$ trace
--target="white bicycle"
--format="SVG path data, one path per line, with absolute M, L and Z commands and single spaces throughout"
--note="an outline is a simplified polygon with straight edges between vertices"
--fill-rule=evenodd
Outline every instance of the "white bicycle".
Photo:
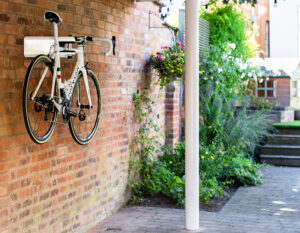
M 115 47 L 116 39 L 113 35 L 112 39 L 99 38 L 95 38 L 87 36 L 69 37 L 58 37 L 58 28 L 57 24 L 62 21 L 58 14 L 54 12 L 49 11 L 44 13 L 44 19 L 52 23 L 54 27 L 54 37 L 24 37 L 24 53 L 25 57 L 35 57 L 32 61 L 27 71 L 23 91 L 23 115 L 27 131 L 33 141 L 39 144 L 44 143 L 50 138 L 54 130 L 57 120 L 58 113 L 62 114 L 64 123 L 68 123 L 71 134 L 76 142 L 83 145 L 89 143 L 93 138 L 97 130 L 100 118 L 101 106 L 101 95 L 98 81 L 94 72 L 87 68 L 84 62 L 84 44 L 89 41 L 101 41 L 110 43 L 110 48 L 106 55 L 115 54 Z M 62 83 L 61 74 L 60 58 L 69 58 L 77 54 L 77 61 L 70 79 L 66 80 Z M 76 42 L 78 46 L 75 48 L 72 47 Z

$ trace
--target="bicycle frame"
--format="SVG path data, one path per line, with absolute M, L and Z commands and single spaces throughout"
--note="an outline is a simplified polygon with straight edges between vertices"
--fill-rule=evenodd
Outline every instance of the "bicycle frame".
M 84 50 L 83 43 L 78 43 L 78 47 L 67 50 L 64 48 L 59 46 L 58 27 L 57 23 L 53 23 L 54 29 L 54 46 L 52 47 L 54 51 L 50 50 L 49 55 L 54 61 L 54 67 L 52 83 L 51 94 L 50 98 L 59 112 L 63 113 L 63 103 L 62 93 L 64 93 L 64 97 L 69 101 L 71 97 L 77 78 L 80 72 L 82 73 L 85 87 L 86 89 L 88 100 L 90 108 L 92 108 L 92 102 L 91 98 L 89 84 L 88 86 L 87 72 L 86 68 L 84 64 Z M 68 57 L 77 55 L 77 61 L 71 76 L 68 80 L 62 82 L 61 77 L 61 71 L 60 58 L 64 58 Z M 49 68 L 46 67 L 38 84 L 37 87 L 31 98 L 33 101 L 47 73 Z M 113 48 L 112 40 L 107 39 L 103 38 L 93 38 L 93 41 L 101 41 L 110 43 L 110 50 L 104 55 L 108 55 L 112 52 Z M 58 86 L 58 102 L 55 101 L 54 98 L 55 82 Z M 75 39 L 68 43 L 72 43 L 76 42 L 75 37 L 69 37 Z

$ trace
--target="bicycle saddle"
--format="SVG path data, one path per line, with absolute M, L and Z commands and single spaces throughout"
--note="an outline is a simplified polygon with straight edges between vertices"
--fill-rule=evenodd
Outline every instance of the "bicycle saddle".
M 62 22 L 62 20 L 58 14 L 54 12 L 50 11 L 46 11 L 44 15 L 44 19 L 50 21 L 52 23 L 57 23 Z

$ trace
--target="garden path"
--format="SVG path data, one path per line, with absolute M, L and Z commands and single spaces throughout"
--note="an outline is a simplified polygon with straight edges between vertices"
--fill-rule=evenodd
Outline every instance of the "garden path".
M 264 175 L 264 182 L 261 186 L 247 187 L 240 187 L 234 195 L 219 213 L 215 213 L 200 211 L 200 230 L 196 232 L 231 233 L 235 232 L 242 233 L 300 233 L 300 168 L 284 167 L 272 167 L 263 169 Z M 184 225 L 184 210 L 180 209 L 149 207 L 126 207 L 85 233 L 170 233 L 181 232 Z

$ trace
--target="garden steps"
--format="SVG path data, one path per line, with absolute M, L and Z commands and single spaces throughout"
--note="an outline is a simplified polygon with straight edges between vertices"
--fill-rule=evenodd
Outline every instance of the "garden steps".
M 279 134 L 283 134 L 296 135 L 300 135 L 300 127 L 292 127 L 276 126 L 276 132 L 274 133 Z
M 273 135 L 268 138 L 268 144 L 273 145 L 300 145 L 300 135 L 284 134 L 271 134 Z
M 261 147 L 261 154 L 266 154 L 273 155 L 271 154 L 278 155 L 298 155 L 300 159 L 300 146 L 296 145 L 272 145 L 268 144 Z
M 276 127 L 275 132 L 268 139 L 267 144 L 261 147 L 260 154 L 260 158 L 261 162 L 263 162 L 274 165 L 281 166 L 295 166 L 300 167 L 300 127 Z
M 300 156 L 286 155 L 260 155 L 260 159 L 262 163 L 263 162 L 274 165 L 279 166 L 288 166 L 299 167 L 300 165 Z

